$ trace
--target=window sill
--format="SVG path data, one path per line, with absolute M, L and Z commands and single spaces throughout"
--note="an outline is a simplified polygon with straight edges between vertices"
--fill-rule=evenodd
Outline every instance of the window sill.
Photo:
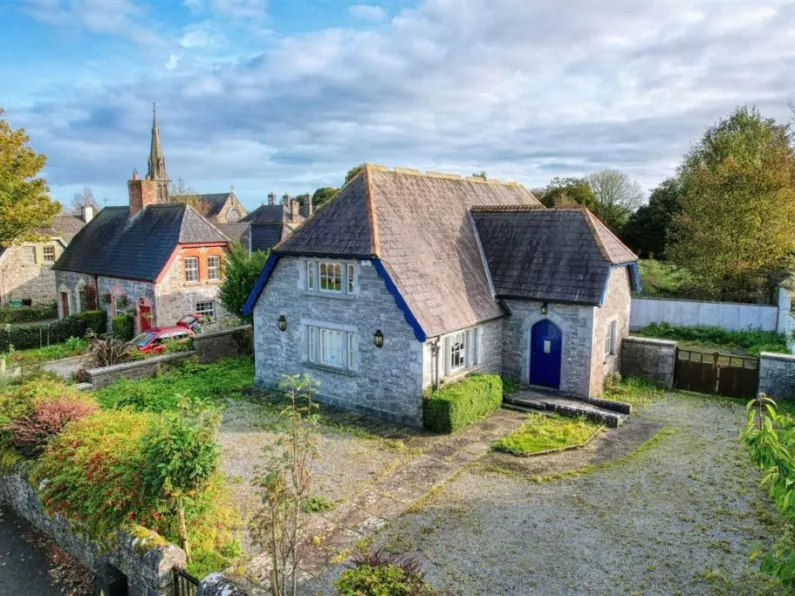
M 322 292 L 316 291 L 304 290 L 303 294 L 306 296 L 318 297 L 323 298 L 329 298 L 335 300 L 355 300 L 358 296 L 354 294 L 338 294 Z
M 314 369 L 333 373 L 338 374 L 345 376 L 354 377 L 358 376 L 357 372 L 352 370 L 334 367 L 313 362 L 308 361 L 304 361 L 304 366 Z
M 477 365 L 470 368 L 466 368 L 457 370 L 451 373 L 446 376 L 443 376 L 441 380 L 442 384 L 447 384 L 461 379 L 472 373 L 476 373 L 480 371 L 485 370 L 485 366 L 481 365 Z

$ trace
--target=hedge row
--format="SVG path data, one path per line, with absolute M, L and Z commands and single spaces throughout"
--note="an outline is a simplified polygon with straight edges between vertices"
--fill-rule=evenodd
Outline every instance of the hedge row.
M 134 338 L 135 331 L 134 318 L 128 314 L 120 314 L 112 317 L 111 324 L 111 332 L 113 336 L 123 341 L 128 341 Z
M 502 381 L 499 375 L 485 374 L 476 374 L 467 377 L 463 380 L 437 390 L 427 398 L 423 400 L 423 423 L 429 429 L 437 432 L 452 433 L 485 416 L 501 406 L 503 392 Z
M 94 310 L 71 315 L 61 320 L 52 323 L 40 325 L 28 325 L 12 327 L 0 328 L 0 352 L 8 352 L 11 346 L 17 350 L 40 348 L 52 344 L 64 342 L 71 337 L 83 338 L 89 329 L 98 334 L 104 333 L 106 329 L 106 313 L 101 310 Z
M 56 319 L 58 315 L 57 310 L 57 303 L 53 302 L 51 303 L 43 304 L 32 306 L 25 306 L 14 308 L 8 307 L 0 308 L 0 324 L 17 324 Z

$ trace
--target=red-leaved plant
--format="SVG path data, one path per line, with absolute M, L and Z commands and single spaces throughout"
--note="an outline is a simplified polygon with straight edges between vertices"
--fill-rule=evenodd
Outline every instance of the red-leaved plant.
M 9 434 L 10 444 L 24 451 L 35 453 L 42 451 L 50 439 L 61 431 L 66 424 L 94 413 L 97 408 L 96 404 L 62 396 L 54 400 L 43 401 L 37 404 L 31 414 L 22 416 L 2 428 Z

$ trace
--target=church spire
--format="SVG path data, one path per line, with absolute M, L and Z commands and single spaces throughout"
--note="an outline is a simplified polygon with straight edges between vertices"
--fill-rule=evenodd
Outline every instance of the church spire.
M 152 126 L 150 156 L 149 157 L 147 179 L 157 181 L 157 202 L 162 203 L 169 202 L 169 180 L 166 169 L 165 159 L 160 142 L 159 132 L 156 117 L 156 106 L 153 102 L 153 122 Z

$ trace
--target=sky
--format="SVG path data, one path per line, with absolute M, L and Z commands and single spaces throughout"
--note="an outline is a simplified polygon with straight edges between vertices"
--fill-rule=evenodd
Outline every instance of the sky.
M 323 186 L 340 186 L 348 168 L 363 162 L 464 174 L 486 171 L 491 178 L 519 181 L 529 188 L 544 186 L 555 176 L 579 176 L 607 168 L 621 169 L 648 190 L 675 172 L 682 156 L 707 128 L 742 104 L 755 104 L 764 115 L 785 123 L 792 116 L 787 102 L 795 99 L 795 4 L 786 2 L 723 3 L 657 2 L 428 1 L 253 0 L 0 0 L 0 104 L 10 125 L 27 129 L 32 147 L 48 157 L 45 173 L 55 198 L 66 202 L 86 184 L 111 206 L 127 203 L 126 183 L 134 169 L 146 173 L 153 102 L 157 102 L 158 121 L 169 174 L 200 193 L 222 192 L 232 188 L 250 210 L 263 202 L 269 192 L 297 194 Z

